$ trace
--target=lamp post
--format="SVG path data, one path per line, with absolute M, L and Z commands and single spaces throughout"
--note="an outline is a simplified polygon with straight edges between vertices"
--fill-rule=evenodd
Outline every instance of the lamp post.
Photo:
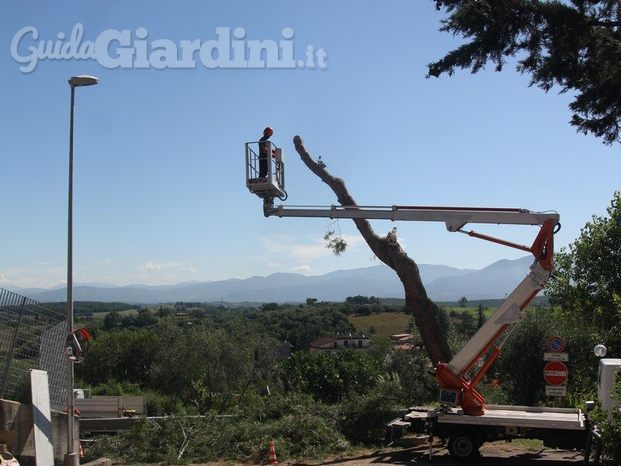
M 73 331 L 74 318 L 73 307 L 73 188 L 73 156 L 75 89 L 77 87 L 91 86 L 98 84 L 98 78 L 91 76 L 81 75 L 72 77 L 68 82 L 71 89 L 70 118 L 69 151 L 68 199 L 68 222 L 67 245 L 67 319 L 68 335 Z M 72 360 L 68 358 L 67 397 L 67 425 L 68 429 L 67 442 L 67 454 L 65 458 L 65 466 L 75 466 L 79 465 L 79 455 L 75 452 L 74 392 L 73 394 L 74 379 L 74 369 Z

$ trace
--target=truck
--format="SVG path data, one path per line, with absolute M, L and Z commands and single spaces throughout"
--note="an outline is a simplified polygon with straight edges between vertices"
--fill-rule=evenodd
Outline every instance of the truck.
M 416 407 L 408 408 L 404 414 L 388 423 L 386 435 L 388 444 L 396 443 L 405 433 L 428 434 L 430 444 L 436 436 L 446 445 L 450 455 L 459 460 L 467 461 L 479 456 L 479 449 L 484 443 L 501 440 L 509 441 L 520 438 L 537 439 L 542 440 L 545 447 L 584 451 L 585 465 L 589 462 L 590 452 L 594 444 L 597 459 L 601 452 L 601 439 L 596 426 L 589 416 L 588 411 L 594 407 L 595 402 L 587 402 L 587 412 L 577 408 L 536 407 L 518 406 L 487 405 L 481 416 L 468 415 L 462 409 L 443 404 L 440 399 L 440 405 L 434 408 Z M 619 403 L 611 397 L 614 380 L 621 367 L 621 359 L 609 359 L 600 359 L 600 371 L 599 390 L 601 407 L 609 412 Z
M 297 206 L 274 205 L 274 198 L 286 200 L 284 161 L 283 151 L 270 142 L 268 153 L 277 153 L 278 157 L 270 161 L 267 177 L 257 178 L 258 155 L 258 141 L 245 143 L 246 187 L 263 200 L 263 212 L 265 216 L 309 218 L 352 219 L 360 218 L 373 220 L 443 222 L 450 233 L 458 233 L 533 254 L 533 261 L 529 273 L 505 299 L 495 312 L 456 355 L 448 362 L 439 362 L 433 367 L 440 391 L 439 406 L 434 408 L 413 407 L 387 425 L 387 439 L 391 444 L 408 432 L 427 434 L 431 442 L 435 436 L 447 444 L 450 454 L 460 460 L 468 460 L 478 455 L 479 449 L 485 442 L 521 438 L 543 439 L 545 446 L 572 448 L 587 448 L 599 437 L 588 414 L 577 408 L 556 408 L 488 405 L 476 388 L 499 355 L 502 347 L 515 328 L 525 316 L 526 307 L 545 286 L 552 272 L 555 233 L 560 229 L 560 215 L 554 211 L 539 212 L 521 208 L 442 206 L 361 206 L 357 205 Z M 531 245 L 524 245 L 465 229 L 468 224 L 524 225 L 540 227 Z M 599 396 L 605 408 L 612 409 L 618 402 L 610 398 L 614 381 L 621 366 L 621 359 L 602 359 L 600 363 Z M 318 161 L 314 170 L 324 169 L 322 162 Z

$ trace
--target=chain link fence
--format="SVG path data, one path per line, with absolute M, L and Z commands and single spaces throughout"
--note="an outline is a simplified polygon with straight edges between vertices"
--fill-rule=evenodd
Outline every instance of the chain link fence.
M 67 331 L 67 323 L 65 313 L 50 309 L 33 300 L 10 291 L 0 288 L 0 398 L 30 403 L 30 369 L 40 369 L 48 372 L 51 408 L 62 411 L 66 407 L 67 394 L 68 362 L 63 350 Z

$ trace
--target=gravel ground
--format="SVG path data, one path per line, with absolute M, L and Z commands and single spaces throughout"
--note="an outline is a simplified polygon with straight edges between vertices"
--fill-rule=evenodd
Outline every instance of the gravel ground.
M 279 463 L 282 465 L 295 466 L 315 466 L 342 465 L 346 466 L 369 465 L 383 466 L 392 465 L 430 464 L 437 466 L 443 466 L 463 464 L 452 459 L 445 448 L 439 445 L 434 445 L 432 462 L 429 461 L 429 451 L 427 446 L 362 451 L 354 457 L 344 458 L 334 458 L 321 461 L 286 461 Z M 503 442 L 495 442 L 484 445 L 481 449 L 481 457 L 468 464 L 473 465 L 523 466 L 556 466 L 571 465 L 576 466 L 582 463 L 583 459 L 579 452 L 560 450 L 556 450 Z M 218 462 L 211 462 L 193 466 L 250 466 L 236 463 Z M 115 465 L 119 466 L 140 466 L 138 465 Z

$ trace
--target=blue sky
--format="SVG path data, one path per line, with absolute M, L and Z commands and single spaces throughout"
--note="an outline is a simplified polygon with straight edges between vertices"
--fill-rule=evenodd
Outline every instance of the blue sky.
M 3 218 L 0 233 L 0 287 L 49 287 L 63 284 L 66 277 L 66 209 L 69 109 L 69 76 L 88 73 L 100 77 L 99 86 L 77 89 L 75 154 L 74 257 L 76 282 L 167 284 L 195 280 L 211 280 L 294 271 L 311 274 L 378 264 L 349 221 L 340 221 L 337 227 L 350 241 L 350 250 L 340 258 L 330 255 L 321 238 L 330 226 L 329 220 L 263 218 L 260 200 L 245 189 L 243 142 L 257 139 L 266 124 L 275 128 L 274 140 L 286 153 L 288 204 L 328 205 L 336 201 L 332 193 L 303 166 L 292 146 L 291 137 L 300 133 L 312 153 L 322 156 L 333 174 L 344 178 L 359 205 L 423 204 L 514 207 L 559 211 L 563 228 L 556 238 L 558 247 L 568 245 L 594 213 L 603 214 L 619 183 L 621 160 L 619 146 L 607 147 L 593 137 L 579 134 L 568 124 L 570 96 L 527 87 L 528 77 L 517 74 L 509 64 L 504 72 L 458 73 L 451 78 L 425 79 L 426 65 L 457 45 L 459 39 L 438 31 L 440 17 L 432 1 L 275 1 L 92 2 L 4 1 L 0 18 L 0 99 L 3 109 L 0 115 L 0 192 Z M 296 59 L 303 58 L 307 44 L 327 52 L 327 69 L 208 69 L 199 62 L 195 69 L 107 69 L 94 60 L 42 60 L 30 74 L 21 72 L 10 48 L 17 31 L 30 25 L 38 30 L 40 40 L 56 40 L 59 31 L 68 36 L 78 22 L 85 26 L 84 40 L 93 40 L 104 31 L 148 29 L 148 40 L 215 40 L 217 27 L 244 28 L 248 40 L 281 40 L 282 28 L 292 28 Z M 447 232 L 441 224 L 402 223 L 396 224 L 400 241 L 416 261 L 477 269 L 501 258 L 516 258 L 522 253 Z M 489 227 L 479 230 L 529 244 L 536 233 L 533 228 Z M 395 225 L 377 221 L 377 232 L 384 234 Z M 22 52 L 37 42 L 29 35 L 22 43 Z

